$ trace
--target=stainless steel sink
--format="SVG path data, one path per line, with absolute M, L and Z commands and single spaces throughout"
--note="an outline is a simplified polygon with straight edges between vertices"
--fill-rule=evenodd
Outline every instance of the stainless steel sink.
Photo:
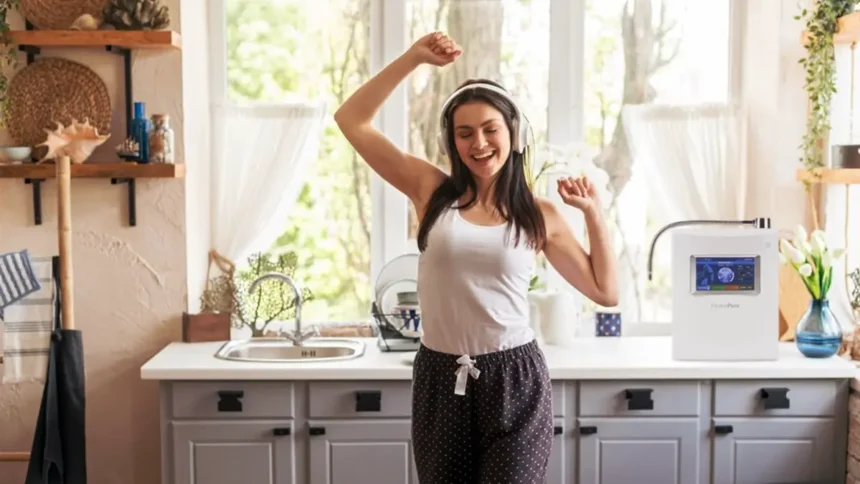
M 365 344 L 360 341 L 342 338 L 319 337 L 306 340 L 300 346 L 296 346 L 292 341 L 282 338 L 256 338 L 248 340 L 226 342 L 215 355 L 217 358 L 234 361 L 263 362 L 335 361 L 352 359 L 362 356 L 365 351 Z

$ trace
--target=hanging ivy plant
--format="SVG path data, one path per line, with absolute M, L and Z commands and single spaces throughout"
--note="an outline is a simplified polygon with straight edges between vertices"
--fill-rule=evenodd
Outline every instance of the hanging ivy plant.
M 818 0 L 811 11 L 805 8 L 794 19 L 806 21 L 806 47 L 807 55 L 799 60 L 805 70 L 805 87 L 811 107 L 807 120 L 807 126 L 801 147 L 802 151 L 801 161 L 807 170 L 824 167 L 824 140 L 830 128 L 831 98 L 836 91 L 835 80 L 835 61 L 833 37 L 837 30 L 839 17 L 853 12 L 860 0 Z

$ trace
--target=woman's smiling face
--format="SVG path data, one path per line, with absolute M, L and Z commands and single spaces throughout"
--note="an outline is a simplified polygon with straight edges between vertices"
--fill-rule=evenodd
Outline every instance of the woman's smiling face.
M 502 113 L 487 103 L 478 101 L 471 101 L 458 106 L 453 113 L 454 139 L 458 155 L 476 178 L 493 178 L 503 167 L 509 156 L 511 148 L 511 135 Z

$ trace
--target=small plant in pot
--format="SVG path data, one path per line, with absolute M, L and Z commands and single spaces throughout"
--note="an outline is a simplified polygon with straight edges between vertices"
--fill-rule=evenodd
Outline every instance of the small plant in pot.
M 829 247 L 825 232 L 816 229 L 809 236 L 803 226 L 798 225 L 795 230 L 793 241 L 780 240 L 779 254 L 781 263 L 790 266 L 795 270 L 806 287 L 811 297 L 809 307 L 798 323 L 795 332 L 795 341 L 800 352 L 807 357 L 820 358 L 832 356 L 838 352 L 842 343 L 842 329 L 830 306 L 828 295 L 832 282 L 834 264 L 844 253 L 844 249 Z
M 273 323 L 280 324 L 284 321 L 295 318 L 297 302 L 290 287 L 281 280 L 272 279 L 261 282 L 252 295 L 248 290 L 254 281 L 265 274 L 278 273 L 292 277 L 297 267 L 297 256 L 293 251 L 274 256 L 258 253 L 251 255 L 247 260 L 247 266 L 237 274 L 227 273 L 214 278 L 207 283 L 208 287 L 201 298 L 201 310 L 211 312 L 230 313 L 232 326 L 237 329 L 249 329 L 253 338 L 265 336 Z M 302 303 L 315 299 L 313 293 L 305 288 L 301 289 Z

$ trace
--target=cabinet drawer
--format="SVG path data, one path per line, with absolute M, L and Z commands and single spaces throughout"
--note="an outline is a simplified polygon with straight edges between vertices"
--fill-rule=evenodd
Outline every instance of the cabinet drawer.
M 715 386 L 715 395 L 714 414 L 720 416 L 752 416 L 756 415 L 793 416 L 831 416 L 835 414 L 839 390 L 837 382 L 829 380 L 774 380 L 770 381 L 756 380 L 736 380 L 734 381 L 716 381 Z
M 405 381 L 363 381 L 329 382 L 311 382 L 308 387 L 309 395 L 309 415 L 314 418 L 325 417 L 411 417 L 411 382 Z
M 255 382 L 235 381 L 207 382 L 184 382 L 172 384 L 170 395 L 172 413 L 175 418 L 275 418 L 294 417 L 293 397 L 294 389 L 292 383 L 276 382 Z
M 585 416 L 619 416 L 632 415 L 679 416 L 699 414 L 701 406 L 701 383 L 697 381 L 654 381 L 632 380 L 630 381 L 585 381 L 580 384 L 580 415 Z

